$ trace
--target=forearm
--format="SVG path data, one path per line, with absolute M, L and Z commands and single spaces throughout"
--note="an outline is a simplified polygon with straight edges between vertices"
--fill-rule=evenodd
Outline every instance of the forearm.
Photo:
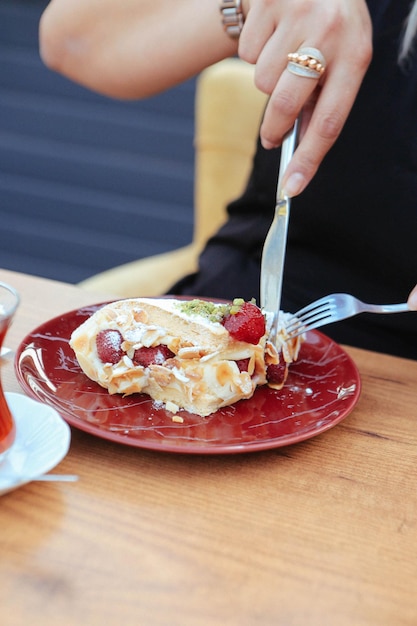
M 43 14 L 40 25 L 40 51 L 45 64 L 52 69 L 89 88 L 113 97 L 128 98 L 141 98 L 155 94 L 193 76 L 207 66 L 235 53 L 238 44 L 226 35 L 221 25 L 217 0 L 52 0 Z

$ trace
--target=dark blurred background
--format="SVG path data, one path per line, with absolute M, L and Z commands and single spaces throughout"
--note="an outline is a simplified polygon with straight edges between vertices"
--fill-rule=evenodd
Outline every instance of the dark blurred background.
M 38 45 L 38 21 L 48 0 L 0 0 L 0 267 L 75 283 L 102 270 L 136 259 L 170 250 L 189 243 L 192 237 L 194 155 L 193 146 L 195 81 L 190 81 L 162 95 L 140 102 L 121 102 L 99 96 L 74 84 L 44 67 L 39 58 Z

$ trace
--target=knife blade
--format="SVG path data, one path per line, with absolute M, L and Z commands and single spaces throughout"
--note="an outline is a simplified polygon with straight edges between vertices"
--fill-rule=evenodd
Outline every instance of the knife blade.
M 298 137 L 299 118 L 297 119 L 291 131 L 286 135 L 282 145 L 276 196 L 276 205 L 274 217 L 264 243 L 261 265 L 261 283 L 260 287 L 261 307 L 265 312 L 269 312 L 273 314 L 270 336 L 270 341 L 275 345 L 281 301 L 282 286 L 290 208 L 290 199 L 283 194 L 282 185 L 283 176 L 294 152 Z

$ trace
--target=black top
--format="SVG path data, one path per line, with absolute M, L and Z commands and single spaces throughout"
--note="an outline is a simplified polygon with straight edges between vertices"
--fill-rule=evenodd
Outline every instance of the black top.
M 348 292 L 367 302 L 386 304 L 405 301 L 417 278 L 417 61 L 402 69 L 397 62 L 400 37 L 410 4 L 407 0 L 368 0 L 374 26 L 374 56 L 343 132 L 323 162 L 313 181 L 303 193 L 292 201 L 283 291 L 282 309 L 293 312 L 319 297 L 335 292 Z M 210 241 L 201 256 L 199 273 L 185 278 L 172 288 L 171 293 L 211 297 L 259 299 L 259 270 L 263 243 L 274 213 L 277 175 L 280 150 L 265 151 L 258 142 L 252 173 L 243 196 L 228 206 L 229 220 Z M 417 359 L 417 312 L 392 315 L 363 315 L 323 328 L 326 334 L 343 343 Z

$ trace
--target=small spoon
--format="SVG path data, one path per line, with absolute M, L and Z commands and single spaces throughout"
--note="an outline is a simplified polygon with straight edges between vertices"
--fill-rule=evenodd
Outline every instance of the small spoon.
M 36 481 L 65 482 L 75 482 L 79 480 L 79 478 L 77 475 L 61 474 L 45 474 L 32 478 L 31 481 Z

